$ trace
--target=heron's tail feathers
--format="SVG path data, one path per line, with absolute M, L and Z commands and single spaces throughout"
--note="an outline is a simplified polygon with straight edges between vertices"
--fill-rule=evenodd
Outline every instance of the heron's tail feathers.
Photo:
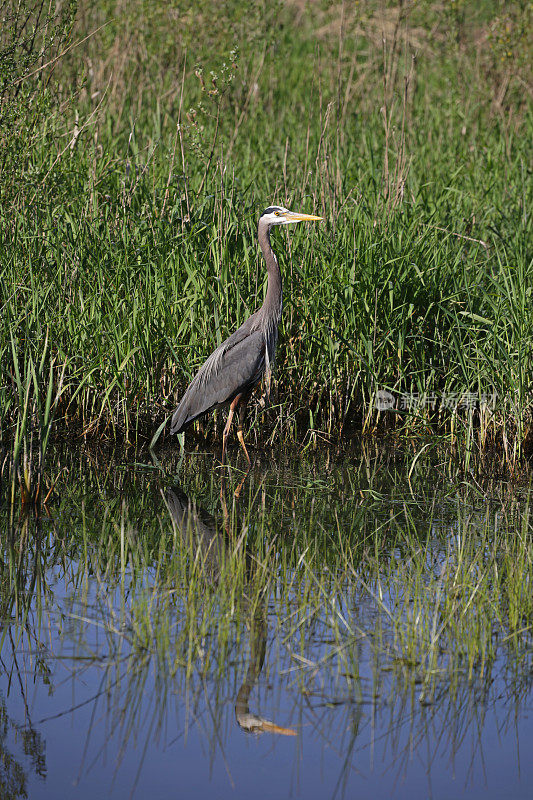
M 199 397 L 196 391 L 196 384 L 192 383 L 188 388 L 172 417 L 170 433 L 175 434 L 182 433 L 186 428 L 207 411 L 215 405 L 209 396 Z
M 171 435 L 180 433 L 184 431 L 189 421 L 188 416 L 188 408 L 182 401 L 175 411 L 172 417 L 170 431 Z

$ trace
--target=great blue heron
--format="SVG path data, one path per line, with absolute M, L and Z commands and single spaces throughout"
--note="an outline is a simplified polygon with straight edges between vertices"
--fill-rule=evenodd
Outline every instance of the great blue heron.
M 208 357 L 191 382 L 173 415 L 171 425 L 171 434 L 181 433 L 196 419 L 210 410 L 230 404 L 230 408 L 227 422 L 223 432 L 222 461 L 224 461 L 225 448 L 234 413 L 238 408 L 239 414 L 237 435 L 250 466 L 250 460 L 245 444 L 242 430 L 247 404 L 253 390 L 265 374 L 268 384 L 274 363 L 282 305 L 282 279 L 278 262 L 270 244 L 270 231 L 273 226 L 290 224 L 305 221 L 322 220 L 317 216 L 293 212 L 281 206 L 271 206 L 264 211 L 259 220 L 258 227 L 259 244 L 265 260 L 268 276 L 267 292 L 261 308 L 252 315 Z

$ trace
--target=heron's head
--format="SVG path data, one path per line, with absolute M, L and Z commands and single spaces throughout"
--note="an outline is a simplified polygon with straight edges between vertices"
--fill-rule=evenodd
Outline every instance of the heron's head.
M 274 225 L 285 225 L 305 221 L 314 221 L 321 220 L 322 217 L 296 212 L 293 212 L 283 207 L 277 206 L 271 206 L 264 211 L 260 218 L 259 223 L 267 225 L 269 228 Z

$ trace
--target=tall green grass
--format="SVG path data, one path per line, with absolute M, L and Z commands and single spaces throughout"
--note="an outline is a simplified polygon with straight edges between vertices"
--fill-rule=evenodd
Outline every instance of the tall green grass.
M 264 274 L 255 239 L 256 218 L 270 201 L 324 214 L 324 225 L 273 235 L 285 278 L 285 304 L 273 411 L 256 411 L 255 439 L 293 442 L 309 431 L 336 436 L 351 425 L 368 432 L 392 428 L 414 434 L 443 435 L 467 448 L 499 446 L 512 466 L 531 445 L 532 314 L 531 187 L 527 171 L 531 119 L 520 88 L 527 62 L 522 30 L 528 11 L 463 2 L 464 17 L 451 15 L 437 4 L 346 10 L 315 5 L 296 20 L 291 3 L 280 3 L 275 16 L 253 4 L 244 20 L 230 5 L 214 12 L 230 22 L 215 33 L 205 19 L 214 9 L 206 2 L 193 20 L 188 12 L 177 18 L 174 38 L 168 34 L 165 8 L 135 17 L 136 34 L 129 49 L 118 45 L 131 29 L 118 6 L 81 7 L 68 45 L 93 35 L 60 58 L 46 84 L 48 106 L 35 121 L 23 160 L 16 160 L 4 128 L 1 184 L 0 271 L 1 442 L 10 448 L 24 415 L 25 387 L 15 390 L 15 354 L 31 346 L 35 359 L 62 367 L 46 371 L 41 395 L 51 374 L 58 401 L 54 412 L 69 430 L 112 439 L 150 437 L 209 352 L 263 301 Z M 374 406 L 377 390 L 389 389 L 398 401 L 395 412 L 381 412 Z M 505 49 L 502 37 L 508 23 L 515 34 L 512 50 Z M 427 398 L 419 407 L 402 408 L 404 396 Z M 24 87 L 38 79 L 22 75 Z

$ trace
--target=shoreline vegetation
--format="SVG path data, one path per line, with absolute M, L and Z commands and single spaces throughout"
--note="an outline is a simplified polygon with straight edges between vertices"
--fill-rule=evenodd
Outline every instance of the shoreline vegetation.
M 335 442 L 348 430 L 437 440 L 457 448 L 466 469 L 473 453 L 497 451 L 509 472 L 521 469 L 533 448 L 532 408 L 533 302 L 531 139 L 530 3 L 458 2 L 264 3 L 146 3 L 67 3 L 51 14 L 30 3 L 8 3 L 0 40 L 0 443 L 2 476 L 16 476 L 24 499 L 38 496 L 49 440 L 60 433 L 105 441 L 148 442 L 207 355 L 262 302 L 266 277 L 255 238 L 258 215 L 271 201 L 326 217 L 318 229 L 273 236 L 284 279 L 284 309 L 271 409 L 249 414 L 250 442 L 290 445 L 324 437 Z M 199 427 L 208 438 L 220 427 L 220 419 L 206 418 Z

